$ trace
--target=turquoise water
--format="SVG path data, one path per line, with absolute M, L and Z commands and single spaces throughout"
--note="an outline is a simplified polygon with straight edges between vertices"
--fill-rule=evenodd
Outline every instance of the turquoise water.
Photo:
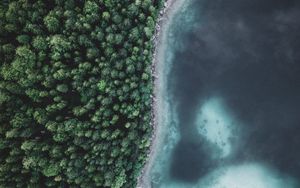
M 191 187 L 210 188 L 298 188 L 300 177 L 300 149 L 300 74 L 300 22 L 297 21 L 300 15 L 300 2 L 295 0 L 233 0 L 229 1 L 219 0 L 190 0 L 175 14 L 167 31 L 167 45 L 163 62 L 165 66 L 164 78 L 161 96 L 163 112 L 157 115 L 162 119 L 158 125 L 162 131 L 161 140 L 156 158 L 151 170 L 151 177 L 152 187 L 163 188 L 187 188 Z

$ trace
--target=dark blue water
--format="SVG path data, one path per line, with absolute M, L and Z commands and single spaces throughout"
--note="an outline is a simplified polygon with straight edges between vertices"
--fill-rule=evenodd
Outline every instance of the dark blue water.
M 236 186 L 240 188 L 286 188 L 298 188 L 297 183 L 300 178 L 300 56 L 300 1 L 290 0 L 194 0 L 189 10 L 194 12 L 194 27 L 188 30 L 177 28 L 176 36 L 181 43 L 180 49 L 174 48 L 173 54 L 172 67 L 170 71 L 167 88 L 171 101 L 171 105 L 177 116 L 177 129 L 180 135 L 169 157 L 170 164 L 165 172 L 169 180 L 162 180 L 153 187 L 210 187 L 214 188 Z M 207 183 L 219 179 L 219 184 Z M 230 181 L 249 183 L 242 185 Z M 221 170 L 221 175 L 214 175 Z M 168 144 L 167 138 L 164 144 Z

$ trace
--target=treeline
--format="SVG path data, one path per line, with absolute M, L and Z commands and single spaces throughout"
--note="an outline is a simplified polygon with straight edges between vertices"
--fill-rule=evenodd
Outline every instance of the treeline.
M 30 187 L 34 188 L 39 187 L 134 187 L 138 176 L 145 160 L 151 134 L 150 116 L 152 86 L 151 65 L 152 44 L 151 39 L 154 32 L 156 19 L 161 2 L 150 0 L 3 0 L 0 4 L 0 187 Z

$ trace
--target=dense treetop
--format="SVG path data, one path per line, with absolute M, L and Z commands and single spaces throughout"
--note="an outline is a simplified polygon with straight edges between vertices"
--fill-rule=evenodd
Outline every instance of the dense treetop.
M 151 73 L 152 36 L 154 32 L 158 9 L 161 2 L 150 0 L 2 0 L 0 5 L 0 187 L 134 187 L 138 175 L 144 163 L 151 133 L 150 116 L 152 84 Z

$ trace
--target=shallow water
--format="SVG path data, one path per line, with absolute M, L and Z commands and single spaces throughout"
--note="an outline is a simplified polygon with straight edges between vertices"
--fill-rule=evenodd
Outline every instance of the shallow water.
M 165 62 L 169 70 L 166 77 L 164 88 L 166 95 L 162 97 L 167 107 L 164 114 L 167 120 L 160 124 L 166 131 L 155 162 L 151 170 L 152 187 L 189 188 L 189 187 L 214 188 L 299 188 L 300 172 L 300 54 L 300 2 L 295 0 L 192 0 L 186 8 L 176 14 L 169 29 L 168 42 L 166 53 Z

